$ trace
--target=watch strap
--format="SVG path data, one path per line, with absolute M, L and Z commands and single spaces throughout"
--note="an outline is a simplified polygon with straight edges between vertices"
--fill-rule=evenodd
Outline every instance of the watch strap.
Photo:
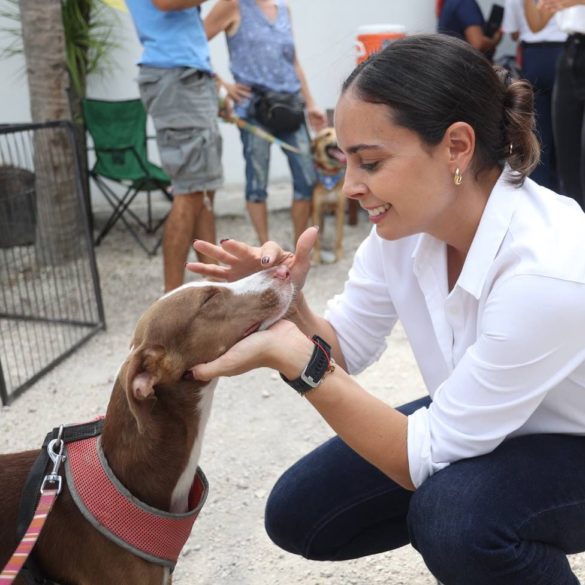
M 309 391 L 319 386 L 330 367 L 332 361 L 331 354 L 331 346 L 319 336 L 315 335 L 310 339 L 314 344 L 313 352 L 307 365 L 299 377 L 295 379 L 291 380 L 280 374 L 282 379 L 300 394 L 303 395 Z

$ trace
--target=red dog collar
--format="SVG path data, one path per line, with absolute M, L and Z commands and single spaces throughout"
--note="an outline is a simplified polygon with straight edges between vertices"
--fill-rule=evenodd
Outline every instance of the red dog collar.
M 196 518 L 204 503 L 208 492 L 208 483 L 201 469 L 197 469 L 189 497 L 189 511 L 182 514 L 170 513 L 156 509 L 138 500 L 126 489 L 114 475 L 104 455 L 98 436 L 66 444 L 65 470 L 69 489 L 73 498 L 84 517 L 100 532 L 120 546 L 148 561 L 173 568 L 183 547 L 189 536 Z

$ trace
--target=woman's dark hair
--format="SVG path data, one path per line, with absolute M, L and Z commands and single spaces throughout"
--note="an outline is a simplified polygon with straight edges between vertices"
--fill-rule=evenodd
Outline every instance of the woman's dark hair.
M 388 105 L 394 123 L 416 132 L 427 145 L 436 145 L 441 141 L 448 127 L 455 122 L 466 122 L 473 128 L 476 136 L 476 150 L 473 164 L 476 175 L 485 170 L 508 163 L 513 171 L 512 184 L 520 185 L 539 162 L 540 146 L 534 131 L 535 123 L 532 86 L 525 80 L 513 81 L 505 69 L 493 66 L 484 56 L 462 40 L 439 34 L 411 36 L 397 40 L 359 65 L 344 82 L 342 92 L 351 88 L 358 98 L 367 102 Z

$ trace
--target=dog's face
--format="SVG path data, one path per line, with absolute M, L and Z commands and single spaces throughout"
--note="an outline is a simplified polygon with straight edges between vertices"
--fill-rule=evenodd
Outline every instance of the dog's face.
M 288 270 L 284 266 L 260 272 L 232 283 L 220 283 L 200 282 L 187 284 L 167 294 L 153 304 L 141 317 L 135 330 L 131 352 L 120 373 L 131 408 L 136 416 L 139 403 L 155 394 L 157 388 L 174 387 L 199 387 L 205 384 L 193 380 L 189 370 L 196 364 L 214 360 L 246 336 L 258 330 L 267 328 L 286 314 L 293 298 L 294 289 Z
M 312 153 L 315 164 L 322 172 L 334 174 L 338 173 L 344 168 L 346 163 L 346 158 L 342 151 L 338 147 L 335 129 L 330 126 L 319 131 L 312 142 Z

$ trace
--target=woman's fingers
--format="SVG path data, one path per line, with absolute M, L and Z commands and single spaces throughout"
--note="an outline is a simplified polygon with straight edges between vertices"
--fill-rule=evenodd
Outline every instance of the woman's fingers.
M 236 84 L 236 90 L 240 95 L 243 98 L 248 98 L 251 96 L 252 92 L 250 87 L 242 84 Z
M 267 331 L 263 331 L 251 335 L 241 340 L 225 353 L 213 361 L 195 366 L 190 370 L 196 380 L 209 380 L 216 377 L 223 376 L 234 376 L 262 366 L 266 366 L 264 354 L 264 350 L 267 345 L 270 346 L 271 333 Z
M 223 249 L 234 257 L 234 261 L 249 261 L 253 259 L 258 260 L 259 258 L 259 248 L 251 246 L 241 241 L 229 239 L 225 239 L 220 243 Z
M 210 257 L 221 263 L 229 265 L 233 263 L 236 259 L 232 255 L 225 251 L 222 245 L 218 245 L 212 244 L 204 240 L 195 240 L 193 243 L 193 247 L 197 252 Z
M 260 249 L 260 261 L 263 268 L 267 268 L 277 264 L 281 263 L 282 259 L 283 251 L 280 245 L 273 241 L 267 241 Z
M 191 369 L 193 376 L 196 380 L 207 381 L 220 376 L 233 376 L 243 372 L 246 370 L 238 371 L 237 363 L 230 363 L 231 361 L 229 355 L 225 354 L 211 362 L 197 365 Z
M 291 275 L 296 288 L 300 290 L 304 285 L 306 278 L 311 266 L 311 256 L 314 245 L 318 236 L 318 227 L 312 226 L 303 232 L 298 239 L 294 257 L 294 264 L 291 268 Z
M 319 230 L 318 226 L 311 226 L 304 231 L 299 237 L 296 247 L 295 253 L 297 261 L 306 262 L 310 262 L 312 251 L 318 237 Z
M 229 268 L 213 264 L 198 262 L 190 262 L 185 265 L 186 269 L 197 274 L 219 280 L 229 280 Z
M 250 335 L 237 343 L 224 354 L 213 361 L 194 366 L 191 371 L 195 379 L 204 381 L 221 376 L 232 376 L 241 374 L 260 367 L 268 367 L 280 370 L 281 365 L 294 373 L 302 370 L 310 358 L 313 348 L 312 344 L 304 334 L 291 322 L 283 319 L 275 323 L 267 329 Z M 279 348 L 286 346 L 288 351 L 283 353 Z

